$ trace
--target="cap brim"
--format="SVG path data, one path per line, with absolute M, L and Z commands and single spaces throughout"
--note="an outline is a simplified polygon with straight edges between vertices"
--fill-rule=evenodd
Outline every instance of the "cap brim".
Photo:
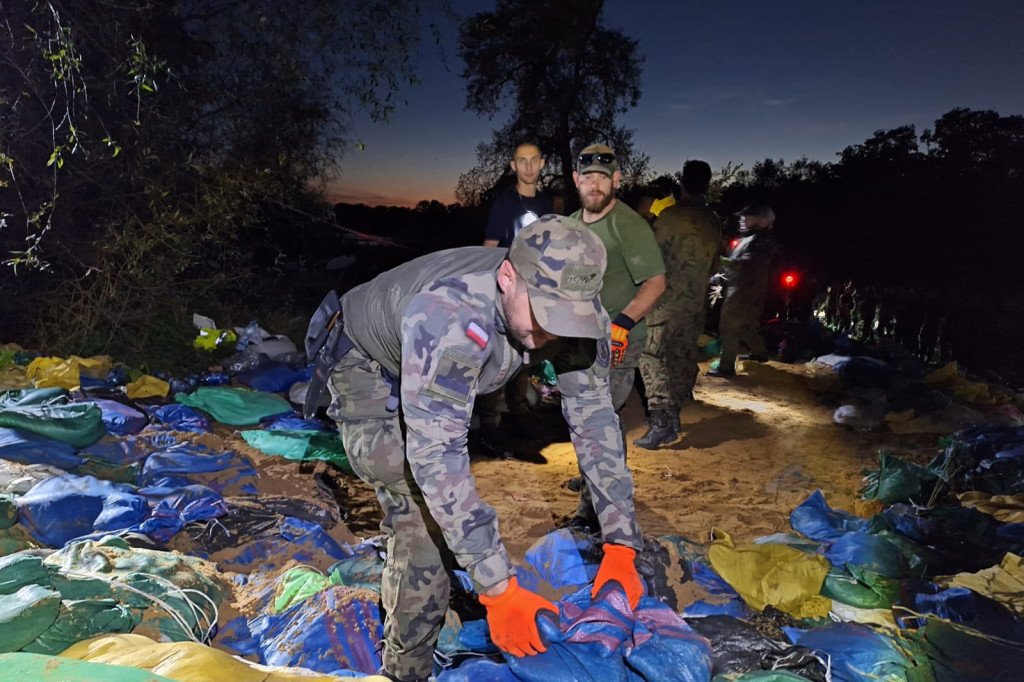
M 610 331 L 605 329 L 603 310 L 598 296 L 590 301 L 574 301 L 548 296 L 527 283 L 528 294 L 534 316 L 539 324 L 546 332 L 562 338 L 590 338 L 597 339 L 605 337 Z
M 580 169 L 578 173 L 582 175 L 593 172 L 599 172 L 609 177 L 613 176 L 615 170 L 606 166 L 598 164 L 593 164 Z

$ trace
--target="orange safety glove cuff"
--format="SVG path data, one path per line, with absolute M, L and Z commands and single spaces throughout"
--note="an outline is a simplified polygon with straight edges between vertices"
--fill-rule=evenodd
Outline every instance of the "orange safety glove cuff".
M 622 588 L 625 593 L 631 608 L 636 609 L 640 599 L 644 592 L 644 585 L 635 566 L 636 551 L 632 548 L 621 545 L 607 543 L 603 544 L 604 557 L 599 568 L 592 591 L 592 598 L 596 598 L 607 583 L 615 580 Z

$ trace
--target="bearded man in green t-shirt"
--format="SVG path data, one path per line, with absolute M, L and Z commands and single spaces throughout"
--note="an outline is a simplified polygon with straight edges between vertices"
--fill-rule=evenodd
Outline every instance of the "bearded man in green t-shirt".
M 602 304 L 612 318 L 611 335 L 612 370 L 610 376 L 612 403 L 620 418 L 620 427 L 624 435 L 626 430 L 621 423 L 621 410 L 631 390 L 644 345 L 646 330 L 644 319 L 666 288 L 665 267 L 660 248 L 648 223 L 632 209 L 614 196 L 621 182 L 621 171 L 614 150 L 602 144 L 590 144 L 579 154 L 573 177 L 577 187 L 582 208 L 572 215 L 599 237 L 607 250 L 607 265 L 600 294 Z M 581 501 L 571 525 L 592 528 L 596 526 L 592 505 L 589 498 L 588 482 L 583 478 L 580 483 Z

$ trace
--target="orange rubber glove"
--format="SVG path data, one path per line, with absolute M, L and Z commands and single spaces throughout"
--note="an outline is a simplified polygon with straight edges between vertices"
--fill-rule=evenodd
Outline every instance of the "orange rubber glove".
M 629 333 L 636 322 L 623 313 L 619 313 L 612 322 L 611 327 L 611 367 L 615 367 L 619 365 L 625 357 L 629 342 Z
M 519 587 L 516 577 L 510 577 L 507 589 L 497 597 L 479 596 L 480 603 L 486 607 L 488 623 L 492 641 L 503 651 L 515 656 L 528 656 L 546 651 L 546 646 L 540 635 L 537 624 L 537 618 L 540 612 L 547 610 L 557 619 L 559 614 L 558 607 L 546 599 L 524 588 Z
M 592 598 L 596 598 L 603 587 L 610 581 L 616 581 L 622 586 L 631 608 L 636 609 L 640 599 L 644 592 L 644 585 L 635 567 L 635 561 L 636 551 L 632 548 L 621 545 L 607 543 L 603 544 L 604 557 L 599 568 L 592 591 Z

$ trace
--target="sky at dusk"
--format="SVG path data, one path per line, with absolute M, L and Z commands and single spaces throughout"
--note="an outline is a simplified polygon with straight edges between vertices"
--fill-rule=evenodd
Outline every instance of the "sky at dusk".
M 645 57 L 640 105 L 622 117 L 622 123 L 635 130 L 635 145 L 650 156 L 656 174 L 675 172 L 686 158 L 703 158 L 716 169 L 729 162 L 749 165 L 764 158 L 833 160 L 847 146 L 864 142 L 875 131 L 914 123 L 919 134 L 952 108 L 993 109 L 1003 115 L 1024 114 L 1024 1 L 1006 0 L 903 2 L 884 0 L 834 3 L 806 0 L 692 2 L 688 0 L 605 0 L 604 25 L 639 41 L 639 50 Z M 490 121 L 465 110 L 465 82 L 458 76 L 464 66 L 456 54 L 457 28 L 452 24 L 442 26 L 442 46 L 423 45 L 418 69 L 422 84 L 402 90 L 403 103 L 387 125 L 357 119 L 352 134 L 366 148 L 352 151 L 342 160 L 343 176 L 329 185 L 328 197 L 334 201 L 409 206 L 424 198 L 451 204 L 459 175 L 475 164 L 475 147 L 507 120 L 507 110 Z M 452 0 L 455 11 L 463 15 L 494 9 L 487 0 Z

